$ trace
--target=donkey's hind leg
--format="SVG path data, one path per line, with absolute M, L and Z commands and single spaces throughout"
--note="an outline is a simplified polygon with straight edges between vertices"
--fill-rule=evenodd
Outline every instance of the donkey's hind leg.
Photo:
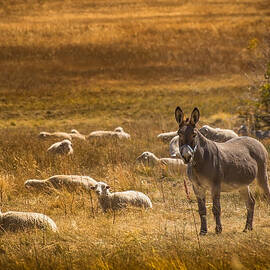
M 253 196 L 250 191 L 249 186 L 247 186 L 239 191 L 241 196 L 245 201 L 247 212 L 247 216 L 246 223 L 245 227 L 243 231 L 245 232 L 253 229 L 252 222 L 253 224 L 253 216 L 254 212 L 255 200 Z
M 220 217 L 221 213 L 220 198 L 220 186 L 218 185 L 212 187 L 211 192 L 213 203 L 212 211 L 216 221 L 216 226 L 215 230 L 216 234 L 220 234 L 222 231 L 222 226 Z

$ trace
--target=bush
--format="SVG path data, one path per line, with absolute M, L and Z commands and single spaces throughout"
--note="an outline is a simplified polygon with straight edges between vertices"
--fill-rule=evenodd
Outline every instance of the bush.
M 244 119 L 245 122 L 251 131 L 252 130 L 263 129 L 270 126 L 270 36 L 269 39 L 261 43 L 261 46 L 257 39 L 252 39 L 249 44 L 248 49 L 249 50 L 257 55 L 259 54 L 262 56 L 256 65 L 251 66 L 253 70 L 252 75 L 247 75 L 252 82 L 248 89 L 244 98 L 242 101 L 242 105 L 239 110 L 240 118 Z

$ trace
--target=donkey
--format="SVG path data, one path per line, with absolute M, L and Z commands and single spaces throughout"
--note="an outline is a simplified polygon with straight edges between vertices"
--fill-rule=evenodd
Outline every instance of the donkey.
M 249 186 L 256 177 L 259 185 L 262 189 L 270 203 L 270 191 L 268 183 L 267 168 L 267 162 L 268 154 L 265 148 L 260 142 L 253 138 L 249 137 L 237 137 L 222 143 L 218 143 L 210 140 L 203 136 L 196 127 L 200 117 L 199 109 L 195 107 L 191 114 L 191 118 L 184 119 L 184 114 L 180 107 L 177 107 L 175 111 L 175 118 L 179 126 L 178 134 L 179 136 L 179 150 L 184 163 L 188 164 L 187 172 L 188 176 L 192 183 L 194 192 L 197 199 L 201 224 L 200 235 L 207 235 L 206 205 L 205 207 L 205 191 L 210 189 L 212 197 L 213 205 L 212 211 L 216 221 L 216 226 L 215 231 L 217 234 L 222 232 L 222 226 L 220 218 L 221 211 L 220 202 L 220 192 L 227 192 L 235 190 L 239 190 L 241 196 L 245 201 L 247 212 L 247 217 L 244 232 L 253 229 L 252 225 L 253 219 L 255 201 L 250 191 Z

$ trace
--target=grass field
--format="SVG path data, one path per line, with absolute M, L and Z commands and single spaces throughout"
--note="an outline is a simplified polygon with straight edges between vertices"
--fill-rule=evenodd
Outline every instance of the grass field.
M 192 204 L 188 204 L 183 183 L 184 176 L 172 175 L 162 171 L 139 167 L 134 162 L 136 157 L 144 151 L 150 151 L 161 157 L 169 157 L 168 146 L 155 139 L 158 133 L 177 129 L 174 114 L 175 107 L 179 105 L 189 114 L 195 105 L 200 109 L 202 118 L 199 125 L 210 124 L 216 127 L 236 129 L 242 122 L 238 115 L 240 107 L 244 105 L 248 88 L 262 74 L 267 40 L 269 36 L 270 8 L 267 0 L 226 1 L 216 0 L 159 0 L 155 1 L 149 0 L 77 0 L 5 0 L 0 5 L 0 206 L 3 212 L 10 210 L 40 212 L 49 215 L 59 227 L 59 235 L 37 231 L 2 235 L 0 239 L 0 269 L 208 269 L 270 269 L 270 209 L 255 182 L 252 187 L 256 200 L 253 232 L 243 234 L 246 212 L 237 192 L 223 194 L 221 201 L 224 232 L 216 237 L 214 233 L 214 221 L 211 211 L 212 205 L 209 194 L 207 203 L 209 234 L 197 240 L 192 211 L 198 228 L 199 220 L 196 201 L 189 182 Z M 137 189 L 148 194 L 153 203 L 153 210 L 128 209 L 120 212 L 104 214 L 97 207 L 97 200 L 93 194 L 93 206 L 88 193 L 55 192 L 51 194 L 32 193 L 23 188 L 24 181 L 33 178 L 42 179 L 56 174 L 71 174 L 86 175 L 109 183 L 113 190 Z M 74 127 L 84 134 L 101 129 L 112 129 L 120 125 L 133 137 L 129 142 L 102 141 L 74 142 L 74 153 L 72 157 L 52 158 L 45 153 L 51 142 L 42 142 L 36 137 L 40 131 L 68 131 Z M 264 141 L 266 147 L 270 152 L 270 141 Z

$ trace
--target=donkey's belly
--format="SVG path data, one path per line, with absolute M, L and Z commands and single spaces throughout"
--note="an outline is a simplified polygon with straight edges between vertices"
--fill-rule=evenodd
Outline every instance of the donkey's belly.
M 192 182 L 197 186 L 208 190 L 215 186 L 219 184 L 222 192 L 228 192 L 240 189 L 251 184 L 256 177 L 257 173 L 257 163 L 249 163 L 249 166 L 233 166 L 231 163 L 230 166 L 225 166 L 228 164 L 223 164 L 219 169 L 215 170 L 212 168 L 214 172 L 213 174 L 201 173 L 193 171 L 193 175 L 191 175 L 195 177 L 190 177 Z
M 232 189 L 240 188 L 244 186 L 246 186 L 252 183 L 252 182 L 256 177 L 258 169 L 257 166 L 256 162 L 251 162 L 245 163 L 244 162 L 240 165 L 236 166 L 226 166 L 225 164 L 224 168 L 223 175 L 221 175 L 221 186 L 223 186 L 225 190 Z
M 241 189 L 242 188 L 244 187 L 242 186 L 246 186 L 249 184 L 235 183 L 237 182 L 232 183 L 228 183 L 230 184 L 222 182 L 221 185 L 221 192 L 229 192 Z M 250 184 L 252 182 L 251 180 Z

